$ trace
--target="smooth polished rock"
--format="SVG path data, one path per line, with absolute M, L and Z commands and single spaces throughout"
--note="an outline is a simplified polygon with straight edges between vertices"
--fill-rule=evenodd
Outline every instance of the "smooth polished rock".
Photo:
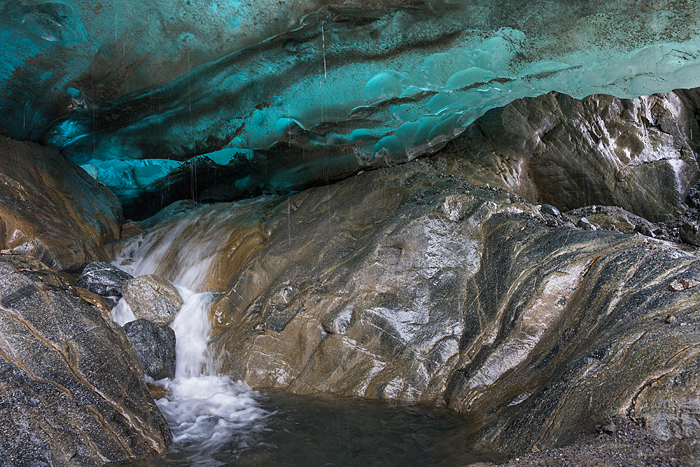
M 123 298 L 129 305 L 137 318 L 148 320 L 156 324 L 163 325 L 170 323 L 183 304 L 183 300 L 176 288 L 170 282 L 156 275 L 145 275 L 127 280 L 123 285 L 121 290 Z
M 689 417 L 700 413 L 689 403 L 683 411 L 673 411 L 659 396 L 635 397 L 660 374 L 671 375 L 693 363 L 682 350 L 700 342 L 694 287 L 676 292 L 667 291 L 670 283 L 699 276 L 700 259 L 673 244 L 634 234 L 635 217 L 621 209 L 593 205 L 580 212 L 603 224 L 632 226 L 628 235 L 614 230 L 581 230 L 560 222 L 552 226 L 536 207 L 499 187 L 471 182 L 462 165 L 467 155 L 446 155 L 367 173 L 327 187 L 310 189 L 279 201 L 271 211 L 233 205 L 197 208 L 172 223 L 153 227 L 162 239 L 174 230 L 190 232 L 184 243 L 205 234 L 185 227 L 206 216 L 221 236 L 212 265 L 240 252 L 236 245 L 251 235 L 240 224 L 255 225 L 261 241 L 222 276 L 217 265 L 216 285 L 229 288 L 212 306 L 212 345 L 221 371 L 252 386 L 283 389 L 301 394 L 323 394 L 446 404 L 468 419 L 473 447 L 485 443 L 505 456 L 565 444 L 589 427 L 619 413 L 644 421 L 660 436 L 674 420 L 673 432 L 696 433 Z M 693 382 L 675 387 L 674 394 L 693 400 Z M 670 312 L 677 318 L 678 327 L 665 323 Z
M 115 196 L 102 184 L 98 182 L 55 150 L 32 143 L 15 141 L 0 135 L 0 232 L 0 248 L 8 248 L 19 254 L 29 254 L 55 268 L 76 272 L 90 262 L 109 259 L 109 254 L 104 245 L 119 237 L 119 226 L 122 216 L 121 207 Z
M 60 287 L 44 281 L 29 271 L 21 272 L 2 256 L 0 260 L 0 417 L 0 451 L 4 465 L 103 465 L 107 462 L 121 462 L 159 455 L 166 452 L 172 441 L 169 429 L 148 391 L 138 357 L 123 331 L 96 308 L 74 295 L 69 287 Z
M 678 90 L 672 92 L 633 99 L 621 99 L 606 95 L 593 95 L 580 100 L 555 92 L 534 98 L 524 98 L 488 112 L 445 148 L 447 153 L 470 154 L 465 163 L 484 173 L 485 178 L 496 175 L 496 182 L 531 202 L 551 204 L 563 211 L 591 205 L 618 206 L 654 222 L 672 219 L 685 210 L 686 196 L 700 176 L 697 159 L 699 149 L 700 127 L 695 117 L 700 107 L 700 96 L 697 90 Z
M 123 284 L 133 277 L 129 274 L 110 263 L 100 262 L 95 262 L 87 265 L 77 280 L 77 285 L 86 289 L 103 297 L 121 297 Z

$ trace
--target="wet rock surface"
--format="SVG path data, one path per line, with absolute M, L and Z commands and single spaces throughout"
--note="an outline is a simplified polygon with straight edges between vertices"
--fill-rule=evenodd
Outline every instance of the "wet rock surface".
M 211 346 L 221 371 L 254 387 L 283 389 L 300 394 L 324 394 L 442 404 L 462 414 L 470 432 L 464 443 L 509 457 L 544 450 L 552 460 L 556 449 L 614 417 L 645 427 L 658 438 L 659 459 L 673 460 L 663 440 L 700 438 L 698 391 L 700 258 L 695 247 L 665 241 L 682 239 L 682 226 L 697 217 L 697 211 L 685 210 L 686 193 L 698 177 L 694 137 L 700 134 L 694 116 L 698 98 L 693 91 L 629 100 L 596 95 L 578 102 L 557 93 L 520 101 L 488 114 L 436 156 L 357 175 L 332 185 L 310 189 L 287 197 L 266 197 L 212 207 L 180 202 L 163 213 L 126 230 L 148 232 L 140 242 L 153 252 L 169 237 L 210 250 L 205 290 L 221 293 L 209 312 L 213 327 Z M 173 282 L 193 266 L 181 248 L 167 253 L 155 273 Z M 55 287 L 70 290 L 70 278 L 28 263 L 23 268 Z M 160 292 L 134 299 L 134 304 L 157 302 Z M 106 281 L 121 286 L 126 277 Z
M 172 440 L 167 424 L 149 394 L 138 358 L 124 332 L 97 309 L 78 297 L 69 284 L 56 284 L 46 272 L 43 276 L 33 275 L 32 270 L 42 270 L 28 260 L 21 269 L 12 264 L 23 263 L 19 257 L 2 255 L 0 259 L 0 423 L 0 448 L 3 463 L 7 465 L 98 465 L 161 454 L 166 451 Z
M 49 265 L 58 269 L 78 271 L 88 263 L 109 258 L 105 245 L 112 240 L 119 237 L 119 225 L 121 221 L 121 207 L 116 197 L 103 185 L 95 181 L 84 171 L 71 163 L 55 150 L 30 143 L 22 143 L 0 136 L 0 240 L 0 249 L 11 249 L 19 254 L 29 254 Z
M 651 221 L 663 221 L 676 217 L 686 209 L 686 196 L 700 176 L 697 159 L 700 130 L 695 115 L 700 105 L 698 90 L 682 90 L 634 99 L 620 99 L 604 95 L 594 95 L 578 100 L 556 92 L 535 98 L 526 98 L 488 112 L 445 148 L 447 152 L 472 154 L 466 158 L 477 173 L 481 171 L 486 182 L 494 174 L 498 174 L 498 183 L 531 202 L 551 204 L 563 211 L 591 205 L 618 206 Z
M 137 318 L 147 320 L 160 325 L 168 324 L 174 317 L 183 304 L 183 300 L 176 288 L 168 281 L 155 275 L 146 275 L 130 279 L 123 283 L 121 290 L 123 298 L 129 305 Z
M 255 387 L 273 387 L 304 394 L 325 394 L 446 404 L 466 417 L 473 446 L 485 445 L 506 456 L 563 445 L 609 417 L 623 413 L 665 439 L 667 432 L 700 435 L 695 426 L 695 379 L 673 375 L 691 375 L 700 334 L 694 296 L 700 288 L 668 291 L 669 283 L 700 278 L 698 255 L 670 243 L 633 232 L 636 225 L 655 226 L 619 208 L 585 208 L 602 228 L 590 230 L 575 227 L 577 213 L 556 218 L 501 188 L 474 184 L 463 171 L 462 158 L 448 155 L 364 174 L 327 187 L 308 190 L 281 201 L 270 213 L 249 209 L 240 215 L 257 228 L 262 240 L 226 281 L 221 276 L 218 283 L 229 290 L 212 306 L 213 344 L 222 371 Z M 689 400 L 679 410 L 661 392 L 653 390 L 656 381 L 674 387 L 673 398 Z M 625 223 L 628 235 L 615 229 Z M 236 250 L 221 250 L 221 259 Z M 237 245 L 231 237 L 221 243 Z
M 121 297 L 122 293 L 122 287 L 125 282 L 133 278 L 130 274 L 109 263 L 103 262 L 94 262 L 86 266 L 77 280 L 77 285 L 103 297 Z
M 160 326 L 145 319 L 138 319 L 124 325 L 123 329 L 131 342 L 143 366 L 144 373 L 155 380 L 174 377 L 176 364 L 176 340 L 174 331 L 166 326 Z

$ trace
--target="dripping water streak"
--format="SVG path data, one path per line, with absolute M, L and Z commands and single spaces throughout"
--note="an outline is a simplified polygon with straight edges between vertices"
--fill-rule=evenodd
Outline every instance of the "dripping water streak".
M 327 80 L 327 74 L 326 57 L 325 36 L 324 25 L 321 25 L 322 39 L 323 60 L 324 66 L 324 76 Z
M 292 199 L 288 198 L 288 207 L 287 211 L 288 237 L 288 244 L 291 248 L 291 200 Z

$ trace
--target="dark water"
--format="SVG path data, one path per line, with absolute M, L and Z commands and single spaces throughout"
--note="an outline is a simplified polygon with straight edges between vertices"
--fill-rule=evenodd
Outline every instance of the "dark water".
M 228 439 L 219 443 L 203 445 L 199 442 L 177 442 L 165 457 L 126 465 L 156 467 L 161 466 L 218 465 L 262 466 L 266 465 L 285 466 L 395 466 L 399 467 L 428 465 L 443 466 L 461 466 L 480 461 L 494 461 L 499 459 L 491 455 L 474 453 L 468 450 L 465 421 L 453 413 L 441 408 L 350 399 L 330 399 L 275 393 L 258 394 L 259 407 L 269 414 L 241 425 Z M 210 421 L 213 427 L 217 422 L 215 416 Z

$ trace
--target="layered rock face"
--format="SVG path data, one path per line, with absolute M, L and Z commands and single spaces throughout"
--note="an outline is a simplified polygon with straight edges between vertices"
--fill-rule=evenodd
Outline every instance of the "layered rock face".
M 0 249 L 8 248 L 20 253 L 29 254 L 58 269 L 78 271 L 88 263 L 109 258 L 105 245 L 119 236 L 122 213 L 118 200 L 106 187 L 93 179 L 84 171 L 67 160 L 55 150 L 30 143 L 20 143 L 0 136 L 0 181 Z
M 0 451 L 3 465 L 98 465 L 163 454 L 172 442 L 170 431 L 147 389 L 141 364 L 125 333 L 98 309 L 78 297 L 78 293 L 54 271 L 42 264 L 17 255 L 1 255 L 0 260 L 0 406 Z
M 668 242 L 612 230 L 577 229 L 566 217 L 548 214 L 502 188 L 481 184 L 490 168 L 474 171 L 478 159 L 448 151 L 430 159 L 362 174 L 330 186 L 312 189 L 279 201 L 271 211 L 257 208 L 275 199 L 249 204 L 197 208 L 174 223 L 154 227 L 150 240 L 154 245 L 177 232 L 191 232 L 192 245 L 213 234 L 196 231 L 203 219 L 229 235 L 220 237 L 213 265 L 235 256 L 238 266 L 228 271 L 218 266 L 216 287 L 227 292 L 212 306 L 213 344 L 222 371 L 255 387 L 276 387 L 303 394 L 328 394 L 448 404 L 467 418 L 474 443 L 507 455 L 564 444 L 585 429 L 615 413 L 631 417 L 661 436 L 698 436 L 694 368 L 700 335 L 694 303 L 699 287 L 668 290 L 671 283 L 693 283 L 700 275 L 700 263 L 695 254 Z M 618 209 L 601 209 L 593 222 L 601 228 L 639 219 Z M 178 263 L 173 257 L 161 264 L 165 272 Z M 236 248 L 253 238 L 257 239 L 246 252 Z M 640 227 L 657 230 L 648 220 L 638 220 Z M 489 178 L 496 183 L 500 176 L 492 171 Z M 219 211 L 220 224 L 210 220 Z
M 491 176 L 498 174 L 499 184 L 535 203 L 549 203 L 563 210 L 598 204 L 622 207 L 652 221 L 668 220 L 686 210 L 686 195 L 699 176 L 697 157 L 700 140 L 700 128 L 696 117 L 700 108 L 700 96 L 696 90 L 678 90 L 670 93 L 632 99 L 621 99 L 604 95 L 595 95 L 579 100 L 557 93 L 517 101 L 502 108 L 492 110 L 478 120 L 463 134 L 448 145 L 445 151 L 456 154 L 472 153 L 474 173 L 483 172 L 485 181 L 492 183 Z

